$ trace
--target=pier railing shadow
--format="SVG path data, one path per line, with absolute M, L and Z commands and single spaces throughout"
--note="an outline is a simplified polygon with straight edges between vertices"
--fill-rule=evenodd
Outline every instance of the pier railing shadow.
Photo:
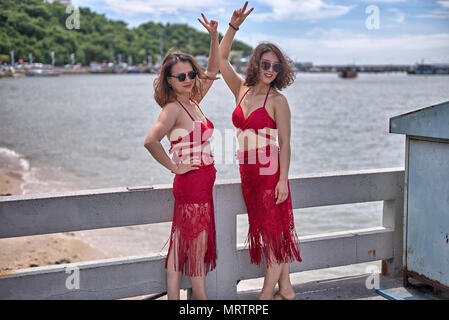
M 289 179 L 294 209 L 376 201 L 383 201 L 382 226 L 300 237 L 301 263 L 291 263 L 290 268 L 292 273 L 382 260 L 382 274 L 398 277 L 402 271 L 404 168 L 387 168 L 295 176 Z M 146 224 L 171 222 L 174 202 L 171 185 L 157 185 L 148 190 L 130 191 L 126 187 L 43 194 L 11 196 L 0 198 L 0 238 L 4 238 Z M 0 299 L 115 299 L 166 292 L 165 253 L 149 255 L 125 257 L 14 270 L 0 275 Z M 263 277 L 264 267 L 250 264 L 248 248 L 236 244 L 237 214 L 245 214 L 246 210 L 241 191 L 240 180 L 223 180 L 215 182 L 214 196 L 217 248 L 217 268 L 208 274 L 206 281 L 208 297 L 212 299 L 237 299 L 237 281 L 242 280 Z M 79 280 L 79 287 L 67 286 L 67 282 L 76 270 Z M 183 277 L 182 288 L 190 288 L 189 278 Z

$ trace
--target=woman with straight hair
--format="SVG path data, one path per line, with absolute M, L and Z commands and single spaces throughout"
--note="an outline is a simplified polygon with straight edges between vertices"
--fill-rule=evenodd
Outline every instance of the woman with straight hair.
M 216 267 L 216 252 L 213 195 L 212 191 L 216 176 L 213 156 L 210 151 L 209 139 L 213 132 L 214 125 L 202 112 L 199 105 L 214 81 L 219 69 L 218 34 L 216 21 L 210 21 L 202 14 L 204 21 L 198 20 L 208 31 L 211 37 L 209 58 L 206 72 L 202 70 L 192 56 L 182 53 L 169 53 L 163 61 L 159 76 L 154 82 L 154 98 L 162 108 L 158 119 L 146 137 L 144 145 L 155 159 L 174 174 L 173 191 L 175 200 L 170 244 L 165 264 L 167 275 L 167 291 L 168 299 L 179 299 L 182 274 L 189 275 L 193 292 L 196 299 L 207 299 L 205 284 L 206 273 Z M 168 156 L 160 142 L 166 135 L 171 145 L 169 153 L 173 153 L 173 160 Z
M 253 9 L 246 11 L 247 1 L 242 8 L 234 11 L 225 35 L 220 43 L 220 70 L 227 85 L 234 95 L 237 106 L 232 115 L 232 121 L 236 128 L 239 147 L 237 154 L 241 179 L 241 187 L 248 213 L 249 225 L 248 239 L 251 263 L 261 264 L 263 254 L 265 261 L 265 275 L 263 287 L 258 299 L 295 299 L 295 294 L 289 278 L 289 263 L 294 260 L 301 262 L 298 238 L 294 226 L 292 204 L 288 179 L 288 174 L 290 159 L 290 110 L 286 97 L 279 92 L 293 82 L 295 75 L 292 63 L 281 51 L 278 47 L 271 43 L 261 43 L 252 52 L 246 71 L 245 80 L 234 70 L 228 59 L 234 37 L 240 26 Z M 272 295 L 277 282 L 279 286 L 278 292 Z M 276 138 L 280 144 L 276 146 Z

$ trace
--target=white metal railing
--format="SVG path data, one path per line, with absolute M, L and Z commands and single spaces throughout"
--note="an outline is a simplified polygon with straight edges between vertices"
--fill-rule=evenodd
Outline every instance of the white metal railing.
M 290 265 L 291 272 L 295 272 L 341 266 L 372 261 L 383 260 L 383 273 L 394 276 L 400 275 L 402 265 L 402 232 L 404 168 L 386 168 L 380 169 L 338 172 L 326 174 L 311 174 L 292 177 L 289 180 L 294 209 L 375 201 L 383 201 L 383 213 L 382 226 L 371 228 L 299 237 L 302 263 L 295 262 Z M 174 202 L 171 185 L 156 185 L 151 190 L 129 191 L 126 187 L 42 194 L 12 196 L 0 198 L 0 238 L 24 236 L 134 225 L 171 222 Z M 166 291 L 166 280 L 164 264 L 166 253 L 46 266 L 16 270 L 0 275 L 0 299 L 115 299 L 162 292 Z M 215 183 L 214 198 L 218 261 L 216 269 L 209 273 L 206 279 L 207 292 L 210 299 L 237 299 L 237 280 L 263 277 L 264 267 L 250 264 L 248 249 L 236 245 L 236 214 L 245 214 L 246 210 L 241 191 L 240 180 L 222 180 Z M 79 288 L 71 288 L 65 285 L 69 275 L 68 270 L 77 270 L 79 275 Z M 182 288 L 190 288 L 188 278 L 183 277 Z

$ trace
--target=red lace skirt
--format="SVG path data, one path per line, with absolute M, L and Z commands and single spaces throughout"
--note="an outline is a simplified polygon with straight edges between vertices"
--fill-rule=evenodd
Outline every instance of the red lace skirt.
M 262 252 L 265 258 L 266 267 L 273 263 L 277 264 L 290 262 L 294 260 L 302 261 L 299 250 L 299 242 L 294 225 L 292 203 L 289 183 L 288 186 L 288 198 L 280 204 L 276 204 L 275 193 L 275 188 L 279 179 L 279 150 L 277 146 L 271 149 L 267 148 L 257 149 L 257 152 L 250 151 L 238 152 L 239 166 L 241 178 L 241 187 L 248 214 L 249 224 L 248 240 L 251 263 L 260 264 Z
M 201 276 L 206 275 L 209 270 L 213 270 L 216 266 L 216 251 L 213 194 L 213 187 L 216 176 L 216 170 L 213 163 L 209 165 L 202 166 L 197 170 L 193 170 L 181 175 L 175 175 L 173 186 L 173 192 L 175 200 L 172 228 L 170 239 L 170 245 L 165 264 L 165 268 L 167 268 L 168 258 L 172 249 L 174 254 L 174 270 L 180 271 L 189 276 Z

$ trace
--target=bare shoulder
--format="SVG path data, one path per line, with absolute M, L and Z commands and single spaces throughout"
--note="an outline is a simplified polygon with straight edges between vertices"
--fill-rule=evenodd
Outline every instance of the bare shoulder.
M 180 110 L 179 105 L 175 102 L 168 102 L 162 109 L 161 114 L 164 114 L 172 116 L 177 116 Z
M 284 110 L 289 109 L 289 105 L 287 99 L 283 94 L 276 90 L 273 90 L 272 103 L 273 107 L 275 112 Z
M 245 94 L 245 93 L 251 88 L 247 86 L 243 84 L 242 84 L 239 89 L 238 97 L 237 97 L 236 101 L 236 105 L 240 104 L 239 103 L 242 99 Z
M 162 109 L 160 113 L 157 121 L 160 123 L 170 127 L 174 126 L 179 120 L 180 111 L 180 107 L 174 102 L 168 102 Z
M 273 90 L 273 97 L 274 101 L 278 104 L 288 104 L 287 98 L 281 93 L 279 91 L 275 90 Z
M 179 109 L 178 105 L 176 101 L 171 101 L 173 102 L 169 102 L 161 109 L 168 111 L 168 112 L 177 111 Z

